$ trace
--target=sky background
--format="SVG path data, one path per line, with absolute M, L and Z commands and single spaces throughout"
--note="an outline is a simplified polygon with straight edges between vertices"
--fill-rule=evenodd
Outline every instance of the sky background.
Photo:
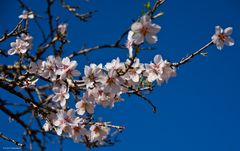
M 142 151 L 146 150 L 177 151 L 240 151 L 240 94 L 240 79 L 240 70 L 239 66 L 240 46 L 239 42 L 240 38 L 240 1 L 236 0 L 207 0 L 195 1 L 191 0 L 179 1 L 167 1 L 157 10 L 165 12 L 165 15 L 153 21 L 163 27 L 158 35 L 159 41 L 155 46 L 156 50 L 146 51 L 140 52 L 139 57 L 142 63 L 146 63 L 151 61 L 156 54 L 161 54 L 164 58 L 174 62 L 202 47 L 209 42 L 217 24 L 223 27 L 233 26 L 234 31 L 232 36 L 235 40 L 235 45 L 232 47 L 226 47 L 221 51 L 217 50 L 215 46 L 212 46 L 207 49 L 208 57 L 199 56 L 195 58 L 187 64 L 180 67 L 177 71 L 177 77 L 170 79 L 168 83 L 156 88 L 152 93 L 146 96 L 157 106 L 157 113 L 153 113 L 147 103 L 140 99 L 134 96 L 124 96 L 125 101 L 121 103 L 117 103 L 113 109 L 105 109 L 98 107 L 96 111 L 96 115 L 106 121 L 112 121 L 113 124 L 126 126 L 125 131 L 118 136 L 119 142 L 113 146 L 94 149 L 92 150 L 109 151 L 130 151 L 135 150 Z M 101 44 L 113 44 L 125 30 L 132 24 L 132 20 L 138 18 L 146 0 L 91 0 L 87 2 L 80 0 L 72 0 L 72 3 L 79 3 L 82 7 L 82 12 L 94 9 L 99 11 L 86 23 L 81 22 L 56 4 L 54 7 L 54 17 L 61 16 L 60 21 L 67 22 L 69 26 L 68 35 L 70 43 L 65 49 L 67 54 L 78 50 L 84 46 L 90 47 Z M 87 58 L 82 56 L 74 58 L 79 62 L 79 69 L 83 72 L 82 68 L 91 62 L 96 63 L 105 63 L 117 57 L 124 61 L 128 55 L 128 51 L 116 49 L 103 49 L 87 54 Z M 18 15 L 22 13 L 19 4 L 14 0 L 1 1 L 0 10 L 0 33 L 2 33 L 7 29 L 12 29 L 18 22 Z M 7 117 L 0 111 L 0 129 L 5 135 L 21 139 L 21 135 L 22 129 L 14 122 L 8 123 Z M 46 6 L 43 0 L 26 0 L 31 9 L 44 17 L 41 22 L 45 30 L 48 30 L 47 19 L 45 14 Z M 34 38 L 35 49 L 39 42 L 40 34 L 33 21 L 30 21 L 30 33 Z M 64 141 L 63 146 L 64 150 L 84 150 L 84 146 L 70 141 Z M 1 59 L 0 64 L 12 64 L 17 57 L 13 56 L 6 59 Z M 6 91 L 0 90 L 0 97 L 15 100 Z M 0 48 L 6 50 L 10 48 L 9 44 L 14 38 L 3 44 L 0 44 Z M 0 150 L 5 146 L 14 146 L 0 138 Z M 54 144 L 49 143 L 46 150 L 55 150 L 59 148 Z

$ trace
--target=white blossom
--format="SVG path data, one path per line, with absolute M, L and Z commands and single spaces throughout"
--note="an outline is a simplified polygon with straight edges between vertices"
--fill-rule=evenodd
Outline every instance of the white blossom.
M 133 45 L 134 41 L 132 37 L 133 37 L 134 33 L 134 32 L 130 30 L 128 33 L 128 39 L 127 37 L 126 47 L 129 51 L 129 57 L 132 58 L 133 56 Z
M 51 125 L 47 120 L 43 126 L 44 131 L 46 132 L 52 129 L 52 126 Z
M 32 87 L 30 86 L 35 86 L 37 81 L 40 79 L 37 78 L 27 78 L 27 79 L 23 81 L 23 86 L 20 88 Z
M 140 74 L 142 73 L 144 69 L 143 64 L 141 64 L 139 59 L 137 58 L 135 58 L 134 61 L 134 63 L 132 63 L 131 67 L 128 67 L 129 68 L 126 74 L 126 78 L 124 79 L 131 80 L 134 82 L 139 82 L 140 78 Z M 126 63 L 128 66 L 130 66 L 131 62 L 130 60 L 127 60 Z
M 69 97 L 68 88 L 64 85 L 60 86 L 62 87 L 54 87 L 53 90 L 55 94 L 52 99 L 54 102 L 60 102 L 60 105 L 63 107 L 65 107 L 66 103 L 66 100 L 70 98 Z
M 93 84 L 99 83 L 102 77 L 103 77 L 102 64 L 97 65 L 95 64 L 90 64 L 90 66 L 85 66 L 84 71 L 85 77 L 84 75 L 83 79 L 86 85 L 86 88 L 91 88 L 95 85 Z
M 41 74 L 41 76 L 43 76 L 45 78 L 51 78 L 51 80 L 56 80 L 57 76 L 56 73 L 58 69 L 58 65 L 59 67 L 61 63 L 61 58 L 59 57 L 55 57 L 51 55 L 49 56 L 48 57 L 46 61 L 43 61 L 43 70 Z
M 70 131 L 71 126 L 73 126 L 76 121 L 74 120 L 80 120 L 80 119 L 75 117 L 75 113 L 73 109 L 69 109 L 67 112 L 63 110 L 61 110 L 56 114 L 57 116 L 55 120 L 53 120 L 53 125 L 56 126 L 56 129 L 55 129 L 58 135 L 61 135 L 63 131 L 67 132 Z
M 71 60 L 67 57 L 65 58 L 63 58 L 60 66 L 57 72 L 57 74 L 61 75 L 60 76 L 60 79 L 71 78 L 73 76 L 79 76 L 80 74 L 81 73 L 77 70 L 74 69 L 78 66 L 76 65 L 78 65 L 76 61 L 69 61 Z
M 29 12 L 25 10 L 24 9 L 21 15 L 19 15 L 19 18 L 27 20 L 25 19 L 33 19 L 34 17 L 34 15 L 32 11 Z
M 229 36 L 231 35 L 233 31 L 232 27 L 229 27 L 223 30 L 220 26 L 216 26 L 215 29 L 215 33 L 212 37 L 212 38 L 213 43 L 217 46 L 217 49 L 222 50 L 224 46 L 224 44 L 228 46 L 233 46 L 234 44 L 234 40 Z
M 91 135 L 91 140 L 92 142 L 97 141 L 100 143 L 102 143 L 105 138 L 106 138 L 109 133 L 110 129 L 105 126 L 101 126 L 97 124 L 95 124 L 90 127 Z
M 72 138 L 74 142 L 79 142 L 81 140 L 85 139 L 85 137 L 89 137 L 90 133 L 89 132 L 85 127 L 84 124 L 79 123 L 74 125 L 71 127 L 70 133 L 69 131 L 69 136 Z
M 131 29 L 134 33 L 132 37 L 133 40 L 136 45 L 140 44 L 144 42 L 144 37 L 146 40 L 149 44 L 153 44 L 157 42 L 158 39 L 156 35 L 160 30 L 161 27 L 159 25 L 153 24 L 152 23 L 151 18 L 147 15 L 146 14 L 140 18 L 140 21 L 138 21 L 132 24 Z
M 148 83 L 149 82 L 152 82 L 156 80 L 158 84 L 160 84 L 165 81 L 169 79 L 170 77 L 175 75 L 175 69 L 171 67 L 170 63 L 167 61 L 166 60 L 164 61 L 160 55 L 156 55 L 154 58 L 154 63 L 146 64 L 145 63 L 146 70 L 144 74 L 147 78 Z
M 77 113 L 80 115 L 82 115 L 86 112 L 90 114 L 93 114 L 94 112 L 95 105 L 93 101 L 94 98 L 90 98 L 93 97 L 88 95 L 89 94 L 84 94 L 84 95 L 81 101 L 77 102 L 75 106 L 76 106 L 77 110 Z
M 29 68 L 29 72 L 32 73 L 37 74 L 41 74 L 43 70 L 43 61 L 39 60 L 37 63 L 33 62 L 30 62 Z
M 8 49 L 8 53 L 9 55 L 20 54 L 25 54 L 27 51 L 29 47 L 29 43 L 22 40 L 18 38 L 17 37 L 16 42 L 11 42 L 10 45 L 12 47 L 9 51 Z
M 65 23 L 63 24 L 59 24 L 57 30 L 58 33 L 63 36 L 66 34 L 67 30 L 67 24 Z
M 27 48 L 27 49 L 31 49 L 32 47 L 32 43 L 33 37 L 28 34 L 23 33 L 20 35 L 20 39 L 28 43 L 29 44 Z

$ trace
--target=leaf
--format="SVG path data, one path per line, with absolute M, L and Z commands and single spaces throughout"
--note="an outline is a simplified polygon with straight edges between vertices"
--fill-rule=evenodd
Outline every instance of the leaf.
M 208 55 L 208 52 L 203 52 L 205 53 L 201 53 L 199 54 L 205 57 L 209 56 Z
M 143 15 L 147 12 L 145 10 L 141 10 L 141 15 Z
M 151 5 L 149 0 L 147 3 L 142 6 L 146 7 L 144 8 L 151 9 Z
M 164 15 L 164 12 L 162 12 L 158 13 L 158 14 L 153 17 L 156 18 L 160 17 Z

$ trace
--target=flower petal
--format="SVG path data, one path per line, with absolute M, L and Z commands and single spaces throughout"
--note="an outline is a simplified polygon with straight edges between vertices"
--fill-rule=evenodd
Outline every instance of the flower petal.
M 153 34 L 150 34 L 150 33 L 145 36 L 146 37 L 146 41 L 150 44 L 153 44 L 157 42 L 158 40 L 157 36 Z
M 230 37 L 226 37 L 225 41 L 224 41 L 227 46 L 233 46 L 234 44 L 234 40 Z
M 136 22 L 132 24 L 131 29 L 133 32 L 140 32 L 140 31 L 143 27 L 143 25 L 141 23 L 137 22 Z
M 227 27 L 229 28 L 224 29 L 224 34 L 228 36 L 232 34 L 233 30 L 233 28 L 231 27 Z

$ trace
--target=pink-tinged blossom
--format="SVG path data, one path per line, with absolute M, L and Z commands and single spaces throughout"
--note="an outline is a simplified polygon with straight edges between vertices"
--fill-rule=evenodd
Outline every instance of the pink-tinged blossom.
M 49 56 L 48 57 L 46 61 L 43 61 L 43 73 L 42 71 L 41 76 L 43 76 L 43 77 L 48 79 L 49 77 L 52 80 L 56 80 L 57 76 L 56 74 L 58 67 L 61 62 L 61 58 L 59 57 L 55 57 L 51 55 Z
M 70 98 L 69 97 L 68 88 L 64 85 L 60 86 L 62 87 L 55 87 L 53 88 L 54 94 L 53 98 L 51 99 L 55 102 L 59 102 L 62 107 L 65 107 L 66 103 L 66 100 Z
M 88 90 L 88 93 L 94 97 L 96 102 L 97 103 L 103 106 L 103 107 L 107 107 L 109 106 L 110 108 L 114 107 L 114 104 L 116 100 L 115 98 L 118 98 L 115 96 L 117 95 L 111 92 L 107 92 L 103 90 L 101 90 L 105 88 L 100 89 L 102 88 L 95 88 L 97 87 L 93 88 L 92 90 Z
M 68 25 L 64 23 L 65 24 L 59 24 L 57 30 L 58 33 L 63 36 L 66 35 L 67 31 L 67 27 Z
M 29 45 L 29 43 L 22 40 L 18 38 L 17 37 L 16 42 L 11 42 L 10 45 L 12 47 L 9 51 L 8 49 L 8 53 L 9 55 L 20 54 L 25 54 L 27 52 Z
M 70 129 L 69 135 L 73 140 L 75 142 L 80 142 L 80 141 L 85 139 L 85 137 L 89 137 L 90 136 L 90 132 L 85 128 L 84 124 L 78 123 L 76 125 L 75 123 L 72 127 L 71 125 L 71 131 Z
M 44 131 L 47 132 L 51 130 L 52 129 L 52 125 L 48 122 L 47 123 L 47 120 L 43 126 Z
M 212 37 L 213 44 L 214 43 L 217 47 L 217 49 L 222 50 L 224 46 L 224 44 L 228 46 L 233 46 L 234 44 L 234 40 L 230 37 L 231 33 L 232 35 L 233 29 L 232 27 L 229 27 L 223 30 L 220 26 L 216 26 L 215 29 L 215 33 Z
M 60 79 L 71 78 L 73 76 L 79 76 L 80 74 L 81 73 L 77 70 L 74 69 L 78 66 L 76 65 L 78 65 L 76 61 L 69 61 L 71 60 L 67 57 L 62 59 L 62 63 L 57 72 L 58 75 L 60 75 Z
M 27 78 L 27 79 L 23 81 L 23 86 L 20 88 L 29 88 L 27 87 L 35 86 L 37 81 L 40 79 L 37 78 Z
M 144 38 L 149 44 L 153 44 L 156 43 L 158 39 L 156 35 L 160 30 L 161 27 L 159 25 L 153 24 L 152 23 L 151 18 L 147 15 L 145 13 L 145 15 L 141 17 L 139 21 L 138 21 L 133 24 L 132 23 L 131 29 L 134 33 L 132 37 L 134 43 L 138 45 L 144 42 Z
M 30 62 L 29 68 L 29 72 L 32 73 L 37 74 L 41 74 L 43 70 L 43 61 L 39 60 L 37 63 L 33 62 Z
M 33 19 L 34 17 L 34 15 L 32 11 L 28 12 L 29 11 L 24 10 L 20 16 L 19 14 L 19 18 L 27 20 L 25 19 Z
M 23 33 L 20 35 L 20 39 L 28 43 L 29 44 L 27 48 L 27 49 L 31 49 L 32 47 L 32 43 L 33 37 L 28 34 Z
M 106 138 L 109 133 L 110 129 L 109 128 L 105 126 L 101 126 L 97 124 L 95 124 L 90 127 L 91 135 L 91 141 L 94 142 L 96 141 L 100 143 L 101 144 Z
M 154 58 L 154 63 L 146 64 L 145 63 L 146 70 L 144 74 L 147 78 L 148 83 L 149 82 L 152 82 L 156 80 L 158 84 L 160 84 L 165 81 L 169 79 L 171 77 L 175 75 L 175 69 L 171 67 L 170 63 L 165 60 L 165 62 L 160 55 L 156 55 Z
M 118 58 L 114 59 L 109 63 L 106 63 L 105 67 L 107 71 L 113 70 L 117 72 L 120 72 L 125 70 L 125 66 L 124 63 L 120 62 L 120 59 Z
M 129 50 L 129 57 L 132 58 L 133 56 L 133 45 L 134 41 L 132 37 L 133 37 L 134 33 L 134 32 L 130 30 L 128 33 L 128 36 L 126 44 L 125 44 L 127 49 Z
M 83 79 L 86 85 L 86 88 L 93 88 L 94 84 L 99 83 L 101 78 L 103 77 L 102 64 L 99 64 L 98 66 L 95 64 L 90 64 L 90 66 L 85 66 L 84 71 L 85 77 L 84 75 Z
M 139 59 L 138 58 L 134 59 L 134 64 L 133 62 L 131 66 L 131 61 L 129 60 L 126 61 L 126 64 L 131 67 L 128 67 L 128 70 L 125 77 L 126 80 L 132 80 L 134 82 L 139 82 L 141 73 L 142 73 L 144 69 L 143 64 L 141 64 Z
M 57 114 L 56 120 L 55 118 L 53 121 L 53 125 L 56 126 L 55 130 L 59 136 L 60 135 L 61 135 L 63 131 L 67 132 L 70 131 L 71 126 L 75 126 L 74 125 L 76 122 L 76 120 L 79 121 L 81 120 L 75 116 L 75 111 L 72 109 L 68 110 L 67 112 L 63 110 L 60 110 Z
M 93 101 L 94 101 L 94 97 L 93 99 L 92 96 L 87 95 L 89 94 L 84 94 L 84 95 L 81 101 L 77 102 L 75 106 L 76 106 L 77 110 L 77 113 L 80 115 L 82 115 L 86 113 L 86 112 L 90 114 L 93 114 L 94 112 L 95 105 Z
M 121 83 L 123 83 L 123 79 L 122 81 L 121 77 L 119 77 L 115 70 L 111 69 L 113 70 L 109 70 L 107 74 L 107 75 L 102 78 L 101 82 L 104 88 L 104 91 L 107 92 L 115 93 L 115 94 L 120 92 L 121 90 Z

